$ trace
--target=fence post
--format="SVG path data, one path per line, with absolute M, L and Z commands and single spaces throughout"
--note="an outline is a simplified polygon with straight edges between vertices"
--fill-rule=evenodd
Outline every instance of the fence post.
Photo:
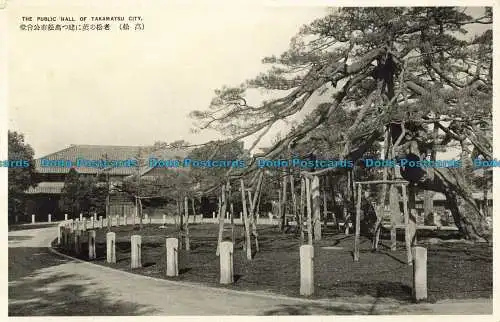
M 90 230 L 92 231 L 88 231 L 88 254 L 89 260 L 92 260 L 96 258 L 95 240 L 96 236 L 96 231 L 94 230 Z
M 179 272 L 178 271 L 178 239 L 176 238 L 167 238 L 166 241 L 166 251 L 167 249 L 166 266 L 167 266 L 166 273 L 167 276 L 178 276 Z
M 139 235 L 132 235 L 131 238 L 131 268 L 139 268 L 142 266 L 141 263 L 141 236 Z
M 415 301 L 421 301 L 427 299 L 427 249 L 423 247 L 413 247 L 412 251 L 413 259 L 413 293 Z
M 232 242 L 225 241 L 220 244 L 220 284 L 231 284 L 234 282 L 233 271 L 233 246 Z
M 106 246 L 107 258 L 107 263 L 116 263 L 116 254 L 115 250 L 116 246 L 115 245 L 116 235 L 114 232 L 110 232 L 106 234 L 106 240 L 107 248 Z
M 314 264 L 313 266 L 314 249 L 312 245 L 302 245 L 300 248 L 300 295 L 307 296 L 311 296 L 314 292 Z

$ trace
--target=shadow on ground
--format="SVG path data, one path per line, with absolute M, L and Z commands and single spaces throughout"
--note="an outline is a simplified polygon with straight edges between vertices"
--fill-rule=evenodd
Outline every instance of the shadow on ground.
M 8 293 L 9 303 L 8 316 L 41 316 L 108 315 L 142 315 L 155 313 L 154 309 L 133 303 L 113 299 L 111 294 L 102 289 L 96 284 L 83 279 L 77 274 L 61 274 L 56 267 L 68 264 L 72 261 L 57 257 L 46 248 L 32 248 L 20 247 L 18 248 L 9 248 L 9 282 Z

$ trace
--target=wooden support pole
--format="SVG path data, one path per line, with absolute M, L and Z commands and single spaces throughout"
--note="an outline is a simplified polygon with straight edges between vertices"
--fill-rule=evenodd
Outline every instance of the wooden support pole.
M 321 222 L 321 207 L 320 188 L 319 177 L 315 175 L 312 179 L 311 187 L 312 201 L 312 206 L 314 234 L 314 240 L 318 241 L 322 239 Z
M 220 252 L 220 247 L 223 238 L 224 224 L 225 218 L 224 220 L 224 215 L 226 211 L 226 186 L 227 185 L 223 184 L 221 189 L 220 204 L 218 217 L 219 223 L 218 241 L 217 246 L 216 255 L 219 256 Z
M 184 198 L 184 208 L 185 222 L 184 226 L 185 240 L 185 249 L 186 251 L 190 251 L 190 247 L 189 230 L 189 209 L 188 198 L 186 195 Z
M 411 243 L 410 234 L 409 220 L 408 201 L 407 194 L 407 190 L 405 185 L 402 185 L 403 205 L 404 220 L 405 230 L 405 241 L 407 253 L 407 261 L 408 265 L 412 265 Z
M 287 209 L 287 176 L 285 173 L 283 176 L 282 190 L 283 188 L 282 199 L 282 203 L 280 206 L 282 210 L 281 211 L 281 216 L 282 214 L 280 225 L 280 230 L 283 231 L 287 225 L 287 221 L 286 217 Z
M 305 184 L 306 186 L 305 181 L 306 180 L 303 176 L 301 179 L 300 202 L 300 208 L 298 224 L 300 231 L 301 244 L 305 243 L 304 242 L 304 228 L 303 224 L 305 203 L 305 189 L 306 191 Z
M 311 191 L 310 182 L 309 178 L 305 177 L 306 189 L 306 195 L 307 215 L 307 226 L 308 240 L 308 244 L 311 245 L 313 244 L 312 227 L 312 221 L 311 200 Z
M 362 190 L 362 186 L 358 184 L 357 187 L 357 196 L 356 213 L 355 232 L 354 253 L 354 261 L 359 261 L 359 254 L 360 224 L 361 206 Z
M 397 187 L 395 185 L 391 185 L 389 192 L 389 198 L 391 217 L 391 228 L 390 233 L 391 243 L 390 245 L 391 251 L 396 251 L 397 243 L 397 235 L 396 226 L 400 217 L 400 212 L 401 214 L 400 207 Z
M 240 179 L 241 190 L 241 194 L 243 211 L 243 217 L 245 229 L 245 233 L 246 241 L 245 243 L 246 247 L 246 255 L 248 260 L 252 260 L 251 242 L 250 231 L 248 214 L 247 213 L 247 206 L 245 194 L 245 188 L 243 179 Z

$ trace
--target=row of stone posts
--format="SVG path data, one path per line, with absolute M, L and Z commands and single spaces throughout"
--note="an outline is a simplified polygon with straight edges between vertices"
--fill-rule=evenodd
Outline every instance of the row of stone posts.
M 415 247 L 412 249 L 413 257 L 413 298 L 417 301 L 422 301 L 427 299 L 427 249 L 423 247 Z M 314 293 L 314 249 L 312 245 L 302 245 L 300 248 L 300 295 L 309 296 Z M 222 265 L 222 256 L 221 258 L 221 267 Z M 221 284 L 222 282 L 222 276 L 221 278 Z
M 76 220 L 69 220 L 63 222 L 58 225 L 58 244 L 64 249 L 70 252 L 72 251 L 78 256 L 83 253 L 83 246 L 84 236 L 86 235 L 88 243 L 88 257 L 91 261 L 96 258 L 96 246 L 95 248 L 96 231 L 92 230 L 86 231 L 85 226 L 80 222 Z
M 413 298 L 417 301 L 427 300 L 427 249 L 423 247 L 415 247 L 412 249 L 413 257 Z M 68 250 L 73 250 L 79 256 L 82 252 L 83 237 L 86 230 L 85 219 L 81 220 L 70 220 L 59 224 L 58 243 Z M 305 296 L 310 296 L 314 294 L 314 247 L 311 245 L 301 245 L 300 250 L 300 295 Z M 234 284 L 233 257 L 234 250 L 232 241 L 223 241 L 220 246 L 220 284 Z M 179 275 L 178 258 L 179 242 L 177 238 L 166 238 L 166 276 L 172 277 Z M 131 238 L 131 268 L 139 268 L 142 266 L 141 257 L 141 247 L 142 241 L 140 235 L 133 235 Z M 116 235 L 113 231 L 106 234 L 106 261 L 109 263 L 116 263 Z M 86 233 L 88 241 L 88 258 L 92 260 L 96 258 L 95 247 L 96 232 L 92 229 Z M 100 220 L 102 228 L 102 215 Z

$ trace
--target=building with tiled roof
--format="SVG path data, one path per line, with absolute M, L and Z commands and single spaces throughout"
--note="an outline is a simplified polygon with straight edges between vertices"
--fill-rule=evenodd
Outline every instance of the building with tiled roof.
M 140 171 L 141 176 L 146 177 L 158 176 L 166 169 L 149 167 L 148 160 L 152 158 L 163 160 L 182 160 L 189 151 L 185 149 L 173 149 L 163 148 L 155 150 L 153 146 L 122 146 L 100 145 L 72 145 L 67 148 L 42 157 L 35 160 L 35 167 L 38 185 L 31 187 L 25 192 L 28 199 L 26 213 L 31 214 L 45 218 L 49 213 L 56 218 L 63 216 L 59 210 L 58 204 L 66 176 L 73 167 L 80 175 L 96 176 L 101 173 L 106 172 L 109 176 L 111 183 L 120 182 L 135 175 Z M 134 205 L 127 200 L 121 199 L 115 195 L 110 202 L 110 215 L 134 213 Z

